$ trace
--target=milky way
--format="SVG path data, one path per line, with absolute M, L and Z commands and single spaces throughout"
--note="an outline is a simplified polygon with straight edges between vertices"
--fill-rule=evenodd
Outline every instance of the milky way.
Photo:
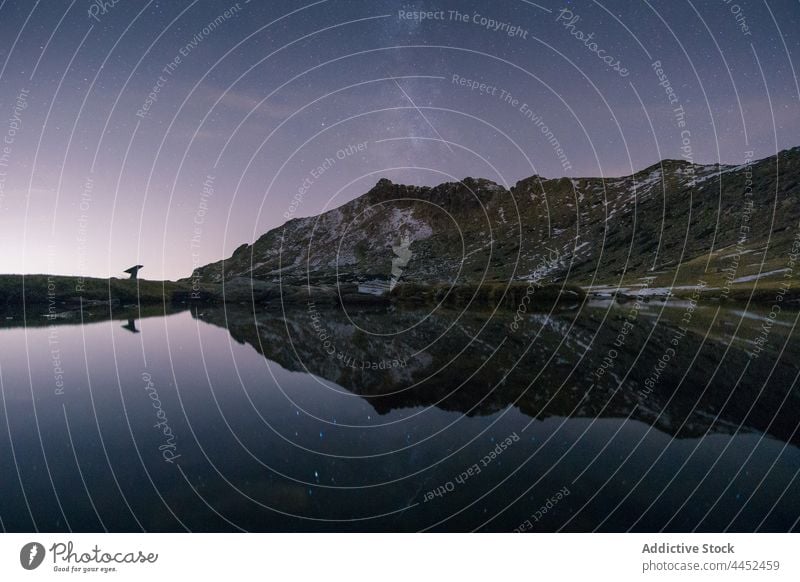
M 800 143 L 800 97 L 795 63 L 800 53 L 800 9 L 795 1 L 746 2 L 529 2 L 525 0 L 412 2 L 366 1 L 271 2 L 6 1 L 0 4 L 0 228 L 0 272 L 118 275 L 131 264 L 144 264 L 147 278 L 188 277 L 194 264 L 215 261 L 291 217 L 310 216 L 359 196 L 384 176 L 395 182 L 431 185 L 474 175 L 508 185 L 533 174 L 548 176 L 624 176 L 664 158 L 742 164 L 746 157 L 762 158 Z

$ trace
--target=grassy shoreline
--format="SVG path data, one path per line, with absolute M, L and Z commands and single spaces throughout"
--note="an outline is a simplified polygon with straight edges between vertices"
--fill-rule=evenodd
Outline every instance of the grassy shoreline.
M 44 306 L 64 310 L 110 305 L 116 306 L 231 303 L 268 305 L 317 303 L 322 304 L 440 304 L 450 306 L 488 306 L 515 309 L 521 304 L 579 303 L 586 298 L 614 298 L 620 301 L 636 300 L 640 289 L 633 285 L 598 285 L 588 286 L 552 284 L 542 285 L 524 282 L 502 282 L 466 283 L 453 286 L 445 284 L 400 283 L 387 295 L 377 296 L 359 293 L 355 283 L 318 285 L 282 285 L 255 280 L 238 279 L 221 284 L 203 284 L 194 287 L 189 282 L 88 278 L 48 275 L 0 275 L 0 308 L 25 305 Z M 700 290 L 700 299 L 705 300 L 771 304 L 780 294 L 782 303 L 800 303 L 800 289 L 782 287 L 780 282 L 762 282 L 731 285 L 726 290 L 710 285 Z M 696 292 L 695 286 L 677 286 L 648 290 L 647 300 L 690 299 Z
M 36 274 L 38 275 L 0 275 L 0 305 L 10 306 L 23 304 L 69 306 L 112 304 L 130 305 L 163 303 L 170 302 L 175 293 L 182 290 L 192 290 L 187 285 L 168 281 L 133 280 L 112 278 L 108 279 Z

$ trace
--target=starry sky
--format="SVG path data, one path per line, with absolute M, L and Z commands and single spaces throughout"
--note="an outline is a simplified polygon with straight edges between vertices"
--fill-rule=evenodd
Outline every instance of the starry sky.
M 382 177 L 401 183 L 432 185 L 469 176 L 487 178 L 508 186 L 535 173 L 547 177 L 628 175 L 667 157 L 703 163 L 743 163 L 749 151 L 758 159 L 800 144 L 800 4 L 795 0 L 666 0 L 551 2 L 450 0 L 397 2 L 384 0 L 252 1 L 155 0 L 0 0 L 0 273 L 44 273 L 123 277 L 122 270 L 139 262 L 144 279 L 174 279 L 190 276 L 193 267 L 228 257 L 235 248 L 294 217 L 312 216 L 363 194 Z

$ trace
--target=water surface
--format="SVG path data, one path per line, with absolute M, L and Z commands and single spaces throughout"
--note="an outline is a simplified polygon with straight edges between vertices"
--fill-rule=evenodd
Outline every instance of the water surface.
M 415 531 L 419 530 L 490 531 L 778 531 L 797 530 L 800 516 L 798 342 L 792 334 L 798 313 L 783 311 L 760 342 L 768 312 L 750 307 L 653 301 L 645 304 L 604 302 L 517 317 L 506 312 L 352 307 L 345 309 L 315 305 L 255 311 L 250 307 L 96 311 L 51 320 L 35 312 L 6 312 L 0 328 L 0 518 L 6 531 Z

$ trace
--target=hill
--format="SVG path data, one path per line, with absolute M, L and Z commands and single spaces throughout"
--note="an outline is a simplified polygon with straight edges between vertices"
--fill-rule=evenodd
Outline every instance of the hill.
M 732 298 L 748 297 L 755 289 L 755 298 L 772 298 L 777 287 L 790 277 L 800 221 L 798 182 L 800 175 L 800 147 L 760 160 L 747 160 L 740 166 L 692 164 L 682 160 L 665 160 L 632 175 L 618 178 L 525 178 L 508 189 L 489 180 L 471 178 L 430 187 L 401 185 L 382 179 L 364 195 L 318 216 L 294 219 L 239 248 L 228 259 L 198 268 L 192 276 L 206 285 L 246 280 L 280 286 L 345 284 L 360 286 L 363 293 L 377 294 L 403 284 L 466 285 L 537 281 L 543 284 L 579 285 L 596 294 L 633 293 L 645 287 L 653 294 L 677 293 L 704 280 L 706 292 Z

